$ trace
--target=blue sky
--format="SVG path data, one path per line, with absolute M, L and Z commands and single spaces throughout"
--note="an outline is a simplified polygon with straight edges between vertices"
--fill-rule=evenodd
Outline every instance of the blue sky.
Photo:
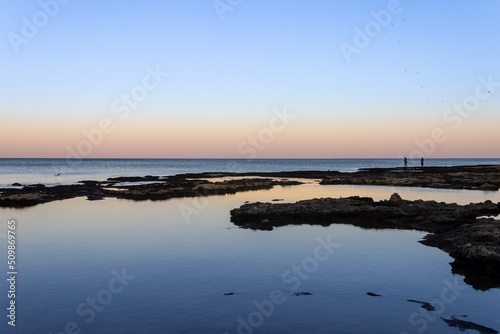
M 243 0 L 220 18 L 212 1 L 70 1 L 66 4 L 60 4 L 56 14 L 15 52 L 9 32 L 22 36 L 23 16 L 31 21 L 46 1 L 2 1 L 0 28 L 0 98 L 1 130 L 16 129 L 18 135 L 51 136 L 53 140 L 39 147 L 23 141 L 15 145 L 18 155 L 31 156 L 42 150 L 41 155 L 63 157 L 65 145 L 76 145 L 81 129 L 92 127 L 110 112 L 110 103 L 142 81 L 148 67 L 159 66 L 170 74 L 168 78 L 144 100 L 130 118 L 119 125 L 120 131 L 110 134 L 91 156 L 110 156 L 116 152 L 113 140 L 137 135 L 162 123 L 193 131 L 193 140 L 177 143 L 186 146 L 186 157 L 196 157 L 200 153 L 192 147 L 200 128 L 213 128 L 205 134 L 232 141 L 227 147 L 212 145 L 206 157 L 238 157 L 238 152 L 229 150 L 268 121 L 271 109 L 285 106 L 299 116 L 294 126 L 268 146 L 262 157 L 307 157 L 311 147 L 321 146 L 320 139 L 339 145 L 337 136 L 315 138 L 309 135 L 330 124 L 349 130 L 352 156 L 400 155 L 413 148 L 414 142 L 440 124 L 444 110 L 474 92 L 479 76 L 500 78 L 500 26 L 498 1 L 462 2 L 400 1 L 400 12 L 392 15 L 387 26 L 382 26 L 369 44 L 347 62 L 340 48 L 342 42 L 354 45 L 355 27 L 362 28 L 374 19 L 370 13 L 388 9 L 389 1 L 287 1 Z M 469 138 L 471 131 L 492 131 L 490 123 L 499 122 L 500 88 L 467 120 L 474 128 L 464 127 L 434 154 L 458 156 L 459 138 Z M 382 129 L 383 135 L 398 138 L 399 132 L 390 133 L 394 127 L 411 127 L 413 132 L 403 146 L 366 151 L 366 138 L 352 144 L 357 131 L 371 131 L 372 136 L 379 136 L 376 129 L 366 130 L 367 126 Z M 286 139 L 299 136 L 307 143 L 295 152 L 289 148 L 296 142 Z M 319 157 L 338 157 L 346 152 L 316 152 Z M 174 151 L 162 151 L 160 157 L 176 157 Z M 5 156 L 16 155 L 7 147 L 1 146 Z M 499 157 L 493 145 L 485 154 Z M 53 127 L 67 129 L 67 133 L 54 134 Z M 173 138 L 159 135 L 158 139 L 170 143 Z M 127 157 L 140 156 L 132 151 Z

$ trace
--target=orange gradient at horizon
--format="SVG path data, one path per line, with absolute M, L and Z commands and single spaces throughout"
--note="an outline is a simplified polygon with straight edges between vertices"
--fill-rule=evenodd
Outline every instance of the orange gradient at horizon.
M 422 151 L 427 158 L 451 157 L 458 158 L 499 157 L 497 123 L 469 120 L 456 130 L 439 123 L 433 126 L 421 120 L 415 120 L 409 125 L 399 120 L 380 123 L 374 118 L 368 118 L 363 121 L 347 120 L 314 120 L 301 113 L 288 124 L 276 123 L 272 132 L 270 121 L 274 115 L 257 119 L 214 119 L 206 118 L 195 120 L 181 119 L 153 123 L 145 119 L 136 119 L 126 122 L 113 124 L 114 129 L 108 133 L 96 134 L 99 122 L 80 124 L 68 120 L 38 126 L 32 122 L 20 124 L 15 128 L 0 126 L 0 150 L 2 158 L 66 158 L 69 152 L 79 152 L 79 145 L 84 142 L 85 154 L 79 154 L 83 158 L 388 158 L 408 156 L 415 151 Z M 432 144 L 432 131 L 437 128 L 442 129 L 445 140 Z M 94 144 L 83 133 L 84 129 L 91 134 Z

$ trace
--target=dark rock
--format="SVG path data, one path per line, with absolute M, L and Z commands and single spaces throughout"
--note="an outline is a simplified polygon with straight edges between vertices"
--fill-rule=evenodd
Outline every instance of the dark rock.
M 284 178 L 293 178 L 316 179 L 321 179 L 326 177 L 336 175 L 340 173 L 337 171 L 283 171 L 281 172 L 247 172 L 239 173 L 231 172 L 215 173 L 211 172 L 199 173 L 192 173 L 180 174 L 173 176 L 176 177 L 186 179 L 197 179 L 217 177 L 246 177 L 250 176 L 257 177 Z M 293 182 L 297 182 L 295 181 L 282 180 L 284 181 Z M 168 177 L 171 178 L 172 176 Z
M 160 179 L 160 177 L 159 176 L 155 176 L 147 175 L 148 176 L 140 177 L 114 177 L 106 179 L 109 181 L 122 182 L 142 182 L 155 181 L 159 181 Z
M 271 201 L 275 202 L 282 201 L 285 199 L 274 199 Z
M 392 194 L 389 200 L 392 203 L 397 204 L 401 204 L 405 202 L 403 200 L 398 193 L 393 193 L 395 194 Z
M 480 325 L 479 325 L 475 323 L 462 320 L 458 319 L 454 316 L 450 317 L 452 318 L 447 318 L 441 317 L 441 319 L 445 322 L 451 327 L 455 327 L 459 329 L 461 331 L 465 331 L 470 329 L 473 330 L 477 331 L 482 334 L 496 334 L 500 333 L 497 330 Z
M 465 282 L 471 285 L 476 289 L 481 290 L 486 290 L 500 286 L 500 223 L 492 219 L 480 219 L 469 224 L 464 224 L 455 229 L 443 233 L 437 234 L 427 235 L 421 243 L 431 246 L 437 247 L 449 253 L 456 260 L 451 264 L 453 273 L 460 274 L 465 276 Z
M 485 183 L 481 185 L 479 189 L 481 190 L 490 191 L 498 191 L 499 187 L 498 185 L 494 185 L 490 183 Z
M 380 228 L 413 229 L 437 233 L 449 231 L 463 224 L 476 222 L 476 217 L 488 213 L 500 213 L 500 205 L 483 203 L 460 206 L 456 204 L 438 203 L 434 201 L 409 201 L 397 199 L 398 195 L 393 195 L 393 200 L 374 202 L 372 198 L 364 198 L 356 196 L 345 198 L 324 198 L 301 201 L 294 203 L 275 204 L 258 202 L 249 204 L 245 204 L 236 209 L 231 210 L 231 221 L 236 225 L 259 229 L 260 224 L 278 226 L 307 224 L 327 226 L 336 223 L 344 223 L 373 229 Z
M 365 293 L 369 296 L 376 297 L 380 297 L 381 295 L 371 292 L 369 292 Z
M 262 230 L 266 230 L 269 231 L 273 230 L 273 226 L 270 223 L 268 219 L 266 219 L 262 220 L 259 224 L 259 228 L 260 226 Z
M 301 292 L 297 293 L 292 294 L 295 296 L 299 296 L 312 295 L 312 293 L 308 292 Z
M 135 200 L 163 200 L 181 197 L 193 197 L 230 194 L 244 191 L 270 189 L 278 185 L 301 184 L 294 181 L 282 181 L 270 179 L 238 179 L 221 182 L 212 182 L 205 180 L 187 180 L 181 177 L 175 177 L 160 181 L 158 176 L 148 176 L 144 177 L 132 177 L 114 178 L 104 182 L 89 180 L 81 181 L 77 184 L 49 187 L 39 184 L 26 186 L 21 189 L 9 188 L 1 189 L 0 202 L 0 207 L 7 207 L 22 208 L 52 201 L 84 196 L 89 200 L 98 200 L 106 198 L 119 198 Z M 114 183 L 124 182 L 157 181 L 153 183 L 118 186 Z M 105 189 L 111 185 L 119 189 Z M 266 229 L 273 229 L 269 224 Z
M 16 186 L 17 187 L 22 186 L 22 184 L 15 182 L 17 183 L 13 183 L 12 186 Z
M 361 169 L 354 173 L 337 173 L 334 175 L 328 175 L 323 178 L 320 184 L 353 185 L 373 185 L 396 186 L 422 187 L 435 188 L 460 189 L 469 189 L 491 191 L 497 191 L 500 187 L 500 166 L 488 165 L 482 165 L 480 166 L 435 167 L 415 168 L 381 168 Z
M 434 311 L 436 310 L 434 306 L 431 304 L 427 302 L 418 301 L 416 300 L 411 300 L 409 299 L 406 301 L 410 302 L 417 303 L 421 304 L 421 307 L 426 310 L 429 311 Z
M 226 296 L 234 295 L 236 293 L 230 292 L 228 293 L 224 293 L 225 297 Z
M 229 180 L 221 182 L 212 182 L 205 180 L 196 180 L 174 179 L 167 182 L 127 186 L 125 191 L 120 192 L 117 196 L 119 198 L 138 200 L 162 200 L 177 197 L 191 197 L 232 194 L 244 191 L 270 189 L 278 185 L 283 185 L 283 182 L 270 179 L 241 179 Z

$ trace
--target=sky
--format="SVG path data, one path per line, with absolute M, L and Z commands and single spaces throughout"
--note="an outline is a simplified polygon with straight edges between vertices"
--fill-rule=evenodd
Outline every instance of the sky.
M 326 0 L 195 0 L 188 1 L 0 0 L 0 158 L 372 158 L 413 157 L 500 158 L 500 4 L 497 0 L 469 1 L 385 0 L 336 1 Z

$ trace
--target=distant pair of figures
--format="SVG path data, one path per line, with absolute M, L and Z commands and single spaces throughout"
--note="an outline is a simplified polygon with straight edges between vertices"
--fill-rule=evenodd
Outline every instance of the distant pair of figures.
M 406 169 L 408 166 L 408 160 L 405 156 L 404 159 L 404 165 Z M 420 160 L 421 164 L 421 167 L 424 167 L 424 160 L 423 156 Z

